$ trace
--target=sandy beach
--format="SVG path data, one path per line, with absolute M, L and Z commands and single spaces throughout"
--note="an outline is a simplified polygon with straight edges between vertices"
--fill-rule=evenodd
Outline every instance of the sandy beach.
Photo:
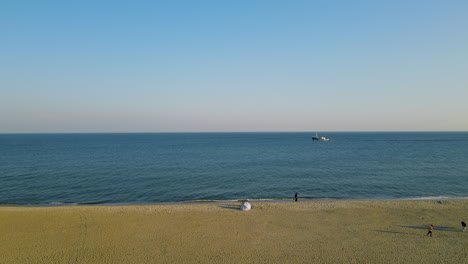
M 414 201 L 342 201 L 254 203 L 251 211 L 238 211 L 239 203 L 221 203 L 165 205 L 115 206 L 21 207 L 0 207 L 0 263 L 245 263 L 468 263 L 468 232 L 462 232 L 460 220 L 468 220 L 468 200 Z M 429 224 L 435 225 L 433 238 L 425 236 Z

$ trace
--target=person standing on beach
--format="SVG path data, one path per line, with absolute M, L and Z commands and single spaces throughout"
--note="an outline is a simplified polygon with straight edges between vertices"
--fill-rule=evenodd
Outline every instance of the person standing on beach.
M 431 225 L 433 224 L 429 225 L 428 232 L 426 235 L 426 236 L 430 235 L 431 238 L 433 235 L 433 225 Z
M 461 221 L 462 229 L 464 231 L 466 231 L 466 223 L 463 221 Z
M 298 200 L 298 193 L 295 193 L 295 194 L 294 198 L 297 203 Z

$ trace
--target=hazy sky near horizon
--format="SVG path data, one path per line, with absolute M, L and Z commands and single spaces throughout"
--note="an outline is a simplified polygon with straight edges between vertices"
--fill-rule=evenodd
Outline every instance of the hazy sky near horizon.
M 40 1 L 6 0 L 0 3 L 0 133 L 121 132 L 334 131 L 468 131 L 468 1 L 329 1 L 116 1 Z

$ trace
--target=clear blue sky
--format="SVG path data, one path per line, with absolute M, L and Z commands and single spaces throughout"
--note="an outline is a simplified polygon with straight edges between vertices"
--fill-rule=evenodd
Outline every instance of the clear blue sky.
M 162 132 L 217 131 L 409 131 L 468 130 L 468 1 L 329 1 L 190 1 L 42 1 L 2 0 L 0 4 L 0 133 L 69 132 Z

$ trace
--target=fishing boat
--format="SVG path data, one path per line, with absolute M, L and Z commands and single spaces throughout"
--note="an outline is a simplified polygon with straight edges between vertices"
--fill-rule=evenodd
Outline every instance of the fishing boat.
M 319 137 L 317 132 L 316 131 L 316 135 L 312 137 L 312 140 L 315 141 L 328 141 L 331 140 L 327 137 L 321 136 Z

